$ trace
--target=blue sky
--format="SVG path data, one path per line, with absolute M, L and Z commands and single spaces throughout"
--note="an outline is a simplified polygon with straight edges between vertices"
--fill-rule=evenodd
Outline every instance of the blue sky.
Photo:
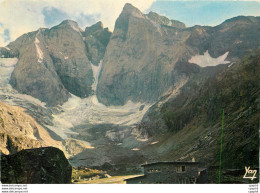
M 187 26 L 200 25 L 215 25 L 219 24 L 225 20 L 240 15 L 260 16 L 260 3 L 255 1 L 203 1 L 199 0 L 193 1 L 173 1 L 151 0 L 0 0 L 0 46 L 3 46 L 14 40 L 21 35 L 28 32 L 36 30 L 41 27 L 51 27 L 58 24 L 65 19 L 69 19 L 77 21 L 82 28 L 93 24 L 101 20 L 112 32 L 116 18 L 119 16 L 125 3 L 129 2 L 130 3 L 146 13 L 153 11 L 171 18 L 184 22 Z
M 149 11 L 151 10 L 166 16 L 172 19 L 175 19 L 184 22 L 187 26 L 200 25 L 215 25 L 219 24 L 225 20 L 239 15 L 255 16 L 260 14 L 260 3 L 253 1 L 195 1 L 155 1 L 149 9 Z
M 260 3 L 253 1 L 156 1 L 147 9 L 143 11 L 147 13 L 150 11 L 153 11 L 172 19 L 178 20 L 184 22 L 187 26 L 200 25 L 211 25 L 209 26 L 217 25 L 229 18 L 239 16 L 239 15 L 254 16 L 260 15 Z M 42 12 L 45 17 L 45 23 L 47 27 L 52 27 L 50 26 L 56 25 L 65 19 L 70 19 L 70 16 L 64 12 L 56 8 L 52 7 L 45 7 Z M 100 20 L 100 14 L 82 14 L 75 19 L 81 26 L 92 24 Z

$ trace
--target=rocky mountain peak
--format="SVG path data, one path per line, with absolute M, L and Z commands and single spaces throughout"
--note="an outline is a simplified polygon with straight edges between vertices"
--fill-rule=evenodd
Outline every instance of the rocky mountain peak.
M 85 28 L 85 36 L 89 35 L 90 34 L 94 33 L 98 31 L 103 31 L 104 30 L 103 23 L 100 21 L 95 24 L 91 26 Z
M 82 32 L 83 30 L 79 27 L 78 23 L 72 20 L 64 20 L 62 23 L 57 26 L 58 27 L 66 27 L 64 26 L 69 27 L 78 32 Z
M 234 26 L 240 26 L 254 24 L 259 24 L 260 22 L 260 21 L 259 17 L 247 16 L 236 16 L 238 17 L 231 18 L 224 21 L 224 22 L 217 26 L 217 27 L 222 28 L 232 28 Z
M 248 16 L 250 17 L 246 16 L 236 16 L 238 17 L 231 18 L 226 20 L 224 23 L 237 23 L 244 22 L 249 23 L 254 22 L 254 18 L 255 18 L 257 17 L 252 17 Z
M 171 23 L 170 19 L 166 18 L 168 17 L 162 16 L 156 13 L 151 11 L 152 12 L 149 12 L 146 16 L 150 19 L 154 21 L 159 24 L 167 25 L 171 25 Z
M 97 96 L 100 102 L 109 105 L 122 105 L 129 100 L 136 102 L 153 102 L 170 90 L 174 83 L 182 80 L 182 75 L 176 71 L 175 66 L 188 63 L 192 57 L 199 56 L 207 51 L 211 57 L 216 58 L 228 53 L 227 60 L 232 62 L 236 61 L 258 45 L 259 18 L 240 16 L 226 21 L 217 27 L 197 26 L 186 29 L 184 24 L 153 12 L 146 15 L 131 4 L 127 3 L 116 21 L 113 34 L 103 27 L 102 22 L 98 22 L 82 31 L 77 23 L 71 20 L 66 20 L 51 29 L 43 29 L 23 35 L 5 48 L 0 49 L 1 57 L 17 56 L 19 60 L 11 77 L 11 84 L 17 91 L 33 96 L 50 105 L 60 105 L 67 101 L 71 94 L 84 98 L 93 95 L 92 85 L 94 78 L 91 64 L 98 66 L 102 60 L 103 64 L 97 91 Z M 30 76 L 24 76 L 23 71 L 30 72 Z M 30 82 L 28 77 L 32 77 Z
M 160 25 L 164 25 L 172 27 L 180 28 L 184 28 L 186 27 L 185 24 L 179 21 L 175 20 L 171 20 L 168 18 L 164 16 L 162 16 L 156 13 L 151 11 L 152 12 L 150 12 L 145 16 L 149 19 L 155 22 Z
M 103 27 L 103 23 L 100 21 L 98 22 L 92 26 L 97 26 L 101 28 L 101 29 L 105 28 Z
M 190 28 L 186 28 L 184 24 L 178 21 L 169 19 L 156 13 L 152 12 L 146 15 L 142 14 L 139 10 L 130 4 L 126 4 L 122 12 L 116 22 L 114 31 L 107 47 L 102 70 L 97 91 L 97 96 L 100 102 L 107 105 L 123 105 L 129 100 L 136 102 L 150 102 L 152 103 L 172 89 L 172 85 L 177 84 L 182 84 L 187 78 L 179 71 L 177 67 L 185 68 L 185 74 L 192 72 L 194 68 L 188 61 L 194 56 L 199 56 L 208 50 L 208 54 L 200 59 L 205 60 L 211 57 L 216 58 L 223 57 L 228 55 L 227 61 L 233 62 L 244 56 L 252 47 L 256 47 L 260 44 L 254 43 L 259 39 L 257 36 L 258 23 L 251 23 L 255 20 L 247 17 L 237 18 L 235 23 L 239 22 L 243 25 L 227 25 L 227 27 L 221 25 L 218 27 L 198 26 Z M 243 49 L 239 46 L 243 44 Z M 242 42 L 248 42 L 247 44 Z
M 123 9 L 123 11 L 122 11 L 120 16 L 132 16 L 140 18 L 144 18 L 144 16 L 140 10 L 132 5 L 128 3 L 126 4 L 125 5 Z
M 76 21 L 70 20 L 69 19 L 67 20 L 62 21 L 60 25 L 63 25 L 61 24 L 66 25 L 72 25 L 70 24 L 74 25 L 78 25 Z
M 124 6 L 123 10 L 120 15 L 116 21 L 114 30 L 112 39 L 114 37 L 119 37 L 122 41 L 126 40 L 126 36 L 128 31 L 131 26 L 132 21 L 139 23 L 139 21 L 145 21 L 146 19 L 144 14 L 142 14 L 142 12 L 135 7 L 128 3 Z M 137 27 L 139 24 L 134 25 Z
M 123 12 L 130 12 L 131 14 L 131 12 L 136 10 L 140 11 L 138 9 L 131 4 L 130 3 L 126 3 L 124 6 L 122 13 Z
M 89 27 L 86 27 L 85 31 L 86 32 L 82 33 L 84 37 L 84 41 L 86 46 L 86 53 L 88 57 L 92 64 L 97 65 L 98 65 L 103 58 L 105 53 L 106 48 L 109 41 L 112 33 L 106 28 L 103 27 L 103 23 L 99 21 L 95 24 Z

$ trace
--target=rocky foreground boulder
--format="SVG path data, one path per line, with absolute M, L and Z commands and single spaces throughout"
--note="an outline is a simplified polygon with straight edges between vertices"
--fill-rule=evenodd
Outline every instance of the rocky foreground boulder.
M 1 155 L 1 182 L 5 184 L 64 184 L 71 183 L 71 178 L 72 168 L 62 151 L 56 148 L 52 147 L 44 147 L 46 148 L 31 149 L 23 150 L 15 154 L 11 155 Z

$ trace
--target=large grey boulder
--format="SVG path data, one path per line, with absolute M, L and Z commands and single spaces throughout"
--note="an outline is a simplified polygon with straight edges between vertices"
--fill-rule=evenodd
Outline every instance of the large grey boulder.
M 1 155 L 1 182 L 5 184 L 64 184 L 71 183 L 72 168 L 62 151 L 56 148 L 52 147 L 44 147 L 46 148 L 31 149 L 23 150 L 15 154 L 11 155 Z

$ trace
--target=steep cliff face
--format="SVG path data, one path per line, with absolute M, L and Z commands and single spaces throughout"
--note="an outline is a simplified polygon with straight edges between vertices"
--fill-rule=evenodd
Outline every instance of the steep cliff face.
M 174 74 L 174 66 L 176 62 L 180 57 L 184 57 L 187 50 L 183 49 L 184 42 L 188 37 L 188 33 L 177 33 L 182 29 L 174 28 L 170 28 L 161 25 L 150 19 L 130 4 L 126 4 L 121 14 L 117 20 L 115 25 L 115 29 L 108 45 L 106 53 L 104 57 L 103 70 L 101 75 L 97 92 L 98 98 L 101 102 L 107 105 L 121 105 L 128 101 L 128 100 L 144 102 L 151 102 L 156 100 L 172 86 L 176 80 L 181 78 Z
M 221 24 L 217 26 L 213 27 L 209 27 L 195 26 L 188 30 L 192 33 L 187 41 L 187 45 L 198 49 L 201 55 L 205 50 L 208 50 L 211 56 L 215 58 L 219 56 L 228 51 L 229 55 L 227 56 L 227 60 L 232 62 L 237 61 L 241 59 L 245 56 L 256 50 L 260 43 L 259 35 L 257 35 L 260 28 L 260 17 L 240 16 L 226 20 Z
M 0 48 L 0 57 L 15 57 L 19 59 L 11 78 L 11 85 L 20 92 L 34 96 L 48 105 L 26 102 L 18 99 L 29 96 L 12 97 L 12 93 L 7 95 L 8 87 L 0 98 L 27 108 L 28 112 L 42 125 L 46 125 L 63 138 L 48 142 L 50 136 L 42 133 L 44 129 L 25 115 L 19 108 L 9 107 L 0 104 L 1 151 L 6 154 L 12 154 L 23 149 L 45 146 L 59 146 L 72 157 L 71 163 L 80 164 L 102 165 L 106 162 L 121 164 L 134 161 L 140 163 L 148 158 L 152 161 L 179 159 L 186 159 L 190 160 L 192 156 L 199 157 L 204 164 L 209 157 L 213 165 L 217 163 L 218 147 L 217 143 L 220 132 L 220 115 L 223 108 L 233 116 L 226 115 L 229 126 L 226 136 L 233 140 L 223 145 L 229 150 L 234 147 L 236 152 L 229 158 L 235 159 L 235 154 L 242 159 L 245 152 L 246 139 L 247 118 L 255 127 L 257 120 L 255 110 L 258 103 L 257 74 L 250 71 L 250 65 L 257 73 L 259 64 L 254 54 L 243 62 L 238 63 L 241 57 L 260 46 L 260 17 L 238 17 L 230 19 L 215 27 L 201 26 L 187 27 L 181 22 L 169 19 L 152 12 L 144 14 L 130 4 L 126 4 L 116 23 L 113 34 L 99 22 L 83 31 L 75 22 L 67 20 L 50 29 L 40 29 L 22 36 L 4 48 Z M 251 111 L 245 97 L 250 95 L 252 85 L 252 117 L 244 116 Z M 97 95 L 84 100 L 74 96 L 62 107 L 48 107 L 64 104 L 72 94 L 83 98 L 93 94 L 96 90 Z M 256 136 L 255 129 L 251 139 L 253 144 L 249 154 L 255 156 Z M 5 81 L 3 85 L 7 85 L 12 68 L 6 67 L 8 72 L 4 78 L 0 79 Z M 149 108 L 151 108 L 139 126 L 132 130 L 132 126 L 140 121 Z M 213 149 L 209 155 L 206 151 L 208 144 Z M 120 107 L 109 107 L 102 105 L 125 105 Z M 242 141 L 242 145 L 238 144 L 235 137 Z M 255 164 L 256 158 L 252 157 L 251 163 Z M 231 159 L 222 162 L 226 164 L 231 163 Z M 243 149 L 243 154 L 239 153 L 239 148 Z M 76 139 L 64 139 L 68 136 Z M 96 77 L 93 84 L 93 73 Z M 234 129 L 239 128 L 239 133 Z
M 88 59 L 86 52 L 86 47 L 83 39 L 82 32 L 83 32 L 75 21 L 65 20 L 61 24 L 50 29 L 43 29 L 23 35 L 15 41 L 8 45 L 9 52 L 5 53 L 5 52 L 2 53 L 4 57 L 10 57 L 15 55 L 11 53 L 18 53 L 19 60 L 11 77 L 11 83 L 13 87 L 21 93 L 25 93 L 37 98 L 51 106 L 60 105 L 67 101 L 70 96 L 69 92 L 80 97 L 87 97 L 93 93 L 91 86 L 93 82 L 93 74 L 90 61 Z M 1 48 L 1 53 L 3 49 L 6 52 L 5 48 Z
M 115 29 L 108 45 L 104 59 L 103 68 L 97 92 L 98 98 L 101 102 L 107 105 L 121 105 L 125 103 L 129 100 L 136 102 L 154 102 L 173 89 L 173 85 L 179 84 L 188 77 L 176 70 L 176 66 L 184 66 L 186 74 L 193 74 L 194 65 L 186 65 L 189 63 L 195 63 L 202 67 L 228 63 L 225 59 L 231 62 L 237 61 L 254 49 L 259 45 L 260 39 L 257 32 L 260 27 L 259 17 L 239 17 L 228 20 L 216 27 L 198 26 L 187 28 L 180 22 L 176 22 L 152 12 L 146 15 L 142 14 L 139 10 L 127 3 L 116 22 Z M 209 61 L 207 65 L 200 64 Z M 194 59 L 193 56 L 202 56 Z
M 7 184 L 64 184 L 71 183 L 72 168 L 62 151 L 56 148 L 50 147 L 45 148 L 40 148 L 36 149 L 24 150 L 12 155 L 1 155 L 1 182 Z
M 97 65 L 98 65 L 103 58 L 109 41 L 112 33 L 107 29 L 109 28 L 103 28 L 103 26 L 102 22 L 99 22 L 89 27 L 86 27 L 84 34 L 83 32 L 84 40 L 84 41 L 86 45 L 86 52 L 88 57 L 92 64 Z
M 75 95 L 83 98 L 88 96 L 92 94 L 91 86 L 93 82 L 93 74 L 90 61 L 88 59 L 85 52 L 85 46 L 81 32 L 82 32 L 77 23 L 73 21 L 68 20 L 63 22 L 59 25 L 50 29 L 45 35 L 47 38 L 47 47 L 49 51 L 56 71 L 62 83 L 66 89 L 70 92 Z
M 54 68 L 53 63 L 45 46 L 44 39 L 42 33 L 46 30 L 42 29 L 37 32 L 32 32 L 22 36 L 12 43 L 10 45 L 11 50 L 19 50 L 19 59 L 14 71 L 13 71 L 10 82 L 13 87 L 21 93 L 30 95 L 43 101 L 51 105 L 61 104 L 67 100 L 69 96 L 69 94 L 62 84 Z
M 11 85 L 20 92 L 31 95 L 52 106 L 63 104 L 70 97 L 70 93 L 83 98 L 93 94 L 92 85 L 94 81 L 93 73 L 91 64 L 97 65 L 102 61 L 103 65 L 97 90 L 97 96 L 100 102 L 106 105 L 122 105 L 129 101 L 145 103 L 154 103 L 162 96 L 173 90 L 175 86 L 186 80 L 193 73 L 194 65 L 186 65 L 191 62 L 202 67 L 228 63 L 225 59 L 232 63 L 237 61 L 257 47 L 260 42 L 258 34 L 260 27 L 260 17 L 246 17 L 242 16 L 230 19 L 215 27 L 199 26 L 188 28 L 181 22 L 164 17 L 152 12 L 144 14 L 130 4 L 126 4 L 122 12 L 116 22 L 113 34 L 99 22 L 92 26 L 88 27 L 84 31 L 80 29 L 77 23 L 68 20 L 50 29 L 41 29 L 37 31 L 25 34 L 1 50 L 1 57 L 20 57 L 11 79 Z M 176 70 L 176 66 L 184 66 L 186 73 L 181 73 Z M 207 65 L 200 63 L 209 61 Z

